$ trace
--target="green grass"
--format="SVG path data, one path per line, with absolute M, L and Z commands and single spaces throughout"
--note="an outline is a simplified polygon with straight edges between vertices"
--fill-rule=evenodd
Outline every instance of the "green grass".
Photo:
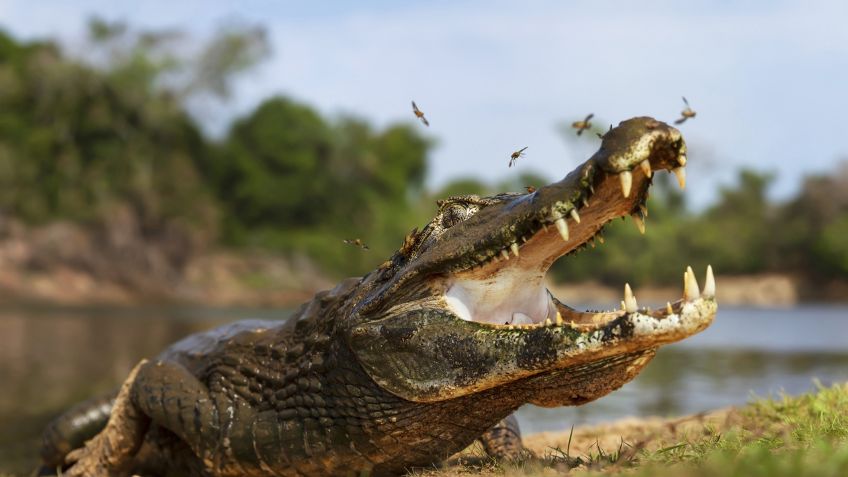
M 690 476 L 813 477 L 848 476 L 848 384 L 829 387 L 819 387 L 815 392 L 795 397 L 785 396 L 775 399 L 758 399 L 742 408 L 730 411 L 719 420 L 678 429 L 671 421 L 647 425 L 628 435 L 617 435 L 619 445 L 606 448 L 597 443 L 577 452 L 571 446 L 570 436 L 566 433 L 567 445 L 548 447 L 536 456 L 509 463 L 502 463 L 479 458 L 472 464 L 457 464 L 444 469 L 414 473 L 425 477 L 482 476 L 533 477 L 564 475 L 610 476 L 619 475 L 643 477 Z
M 632 475 L 754 476 L 848 476 L 848 386 L 843 385 L 819 389 L 816 393 L 793 397 L 785 396 L 776 400 L 758 400 L 739 411 L 739 423 L 723 431 L 708 428 L 709 435 L 697 439 L 685 440 L 652 452 L 645 452 L 634 461 L 639 470 Z

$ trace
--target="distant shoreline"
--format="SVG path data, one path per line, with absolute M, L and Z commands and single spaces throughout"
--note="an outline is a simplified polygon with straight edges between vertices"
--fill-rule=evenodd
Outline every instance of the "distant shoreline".
M 830 301 L 848 303 L 848 294 L 842 294 L 843 300 L 834 299 L 826 296 L 812 299 L 804 299 L 805 291 L 788 275 L 768 273 L 764 274 L 737 276 L 717 276 L 717 301 L 722 305 L 785 308 L 809 302 Z M 617 288 L 595 282 L 578 284 L 552 284 L 549 288 L 555 296 L 569 303 L 609 304 L 611 307 L 620 302 L 623 291 L 621 287 Z M 663 304 L 668 301 L 674 301 L 682 297 L 682 286 L 642 286 L 631 284 L 637 299 L 649 304 Z
M 4 265 L 0 257 L 0 305 L 29 303 L 63 306 L 119 306 L 164 305 L 219 307 L 291 308 L 306 302 L 318 291 L 330 288 L 336 283 L 313 270 L 296 270 L 287 259 L 270 255 L 226 253 L 222 252 L 198 259 L 184 279 L 178 283 L 161 282 L 162 288 L 152 286 L 141 288 L 96 277 L 82 271 L 60 266 L 52 270 L 22 270 Z M 830 297 L 808 300 L 802 299 L 803 292 L 788 276 L 774 274 L 719 277 L 718 302 L 726 306 L 746 306 L 766 308 L 789 308 L 800 305 L 825 303 L 848 304 L 848 295 L 842 294 L 846 299 Z M 594 282 L 577 284 L 548 284 L 550 291 L 563 302 L 577 306 L 597 306 L 604 309 L 616 308 L 621 299 L 622 289 Z M 680 299 L 682 292 L 681 286 L 633 286 L 637 300 L 646 305 L 655 306 Z M 304 277 L 302 282 L 298 282 L 298 273 Z M 152 283 L 156 283 L 156 277 L 149 277 Z
M 337 281 L 322 273 L 311 260 L 303 256 L 286 257 L 256 250 L 228 250 L 192 242 L 186 238 L 149 238 L 137 233 L 137 218 L 127 213 L 116 215 L 107 227 L 99 229 L 59 221 L 37 227 L 29 227 L 16 220 L 0 216 L 0 304 L 33 302 L 61 305 L 117 305 L 122 306 L 170 304 L 218 307 L 293 307 L 307 301 L 318 291 L 333 287 Z M 718 271 L 718 300 L 721 304 L 766 307 L 788 307 L 807 302 L 848 303 L 848 281 L 836 281 L 824 284 L 804 282 L 787 274 L 764 274 L 744 276 L 727 276 Z M 622 298 L 622 286 L 614 287 L 594 282 L 548 285 L 554 295 L 569 304 L 595 304 L 605 308 L 616 307 Z M 645 304 L 660 305 L 680 299 L 682 286 L 643 286 L 632 282 L 637 299 Z

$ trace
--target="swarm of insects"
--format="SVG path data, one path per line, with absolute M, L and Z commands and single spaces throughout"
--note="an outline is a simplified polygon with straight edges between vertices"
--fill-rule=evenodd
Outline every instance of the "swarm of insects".
M 594 114 L 590 113 L 582 120 L 573 122 L 572 127 L 577 130 L 577 134 L 578 136 L 582 135 L 583 131 L 590 129 L 592 125 L 590 121 L 593 118 Z
M 678 125 L 684 123 L 687 119 L 694 118 L 697 113 L 693 110 L 691 108 L 686 98 L 682 97 L 683 101 L 685 105 L 685 109 L 681 111 L 681 117 L 673 122 Z
M 429 127 L 429 123 L 424 114 L 418 107 L 415 102 L 416 101 L 412 101 L 411 104 L 412 104 L 413 112 L 417 118 L 421 120 L 424 125 Z
M 355 239 L 345 239 L 342 241 L 346 244 L 358 247 L 362 249 L 363 250 L 369 250 L 369 248 L 361 239 L 357 238 Z
M 524 156 L 524 152 L 527 148 L 528 147 L 524 147 L 519 150 L 512 152 L 510 156 L 509 167 L 512 167 L 515 163 L 517 159 Z

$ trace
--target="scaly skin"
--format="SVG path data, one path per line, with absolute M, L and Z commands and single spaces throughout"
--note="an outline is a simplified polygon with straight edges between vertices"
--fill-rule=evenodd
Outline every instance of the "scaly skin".
M 57 419 L 45 434 L 45 467 L 65 466 L 65 476 L 159 475 L 262 476 L 393 475 L 441 461 L 479 438 L 492 457 L 512 457 L 521 452 L 520 433 L 511 413 L 526 402 L 545 406 L 578 405 L 608 394 L 637 375 L 654 355 L 656 348 L 705 329 L 715 315 L 714 287 L 709 280 L 703 296 L 687 285 L 687 297 L 656 313 L 629 304 L 626 310 L 606 313 L 577 312 L 549 296 L 540 283 L 555 258 L 579 250 L 612 218 L 639 212 L 651 183 L 647 170 L 674 169 L 685 163 L 685 145 L 677 130 L 647 117 L 626 121 L 606 135 L 600 151 L 563 180 L 527 194 L 451 198 L 440 203 L 440 213 L 420 232 L 414 231 L 386 263 L 362 279 L 349 279 L 302 306 L 288 322 L 243 322 L 186 338 L 153 360 L 140 363 L 121 388 L 109 413 L 100 400 Z M 67 453 L 90 437 L 85 446 Z

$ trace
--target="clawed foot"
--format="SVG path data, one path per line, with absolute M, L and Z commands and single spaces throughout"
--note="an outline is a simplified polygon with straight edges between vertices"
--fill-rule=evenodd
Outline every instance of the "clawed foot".
M 127 470 L 140 446 L 147 426 L 147 419 L 135 408 L 130 399 L 130 389 L 140 368 L 146 364 L 147 360 L 142 360 L 132 371 L 122 386 L 114 402 L 109 420 L 104 429 L 81 448 L 70 451 L 64 461 L 70 466 L 63 475 L 69 477 L 122 477 L 128 474 Z
M 110 460 L 111 448 L 106 437 L 102 433 L 87 442 L 84 447 L 73 450 L 66 457 L 66 464 L 71 465 L 68 469 L 62 473 L 62 477 L 114 477 L 126 475 L 119 471 L 117 463 Z

